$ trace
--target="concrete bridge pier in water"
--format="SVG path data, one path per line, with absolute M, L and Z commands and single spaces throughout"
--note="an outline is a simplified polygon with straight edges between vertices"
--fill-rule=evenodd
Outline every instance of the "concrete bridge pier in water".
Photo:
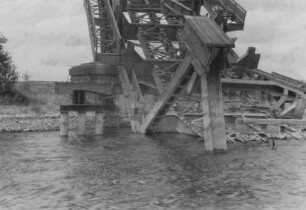
M 80 136 L 84 136 L 86 133 L 86 112 L 94 112 L 95 114 L 94 126 L 95 128 L 95 135 L 102 135 L 104 132 L 104 113 L 103 108 L 105 108 L 100 106 L 82 105 L 70 105 L 66 106 L 61 106 L 60 117 L 61 121 L 60 128 L 60 136 L 63 137 L 67 137 L 69 132 L 69 112 L 76 112 L 78 113 L 77 122 L 77 134 Z

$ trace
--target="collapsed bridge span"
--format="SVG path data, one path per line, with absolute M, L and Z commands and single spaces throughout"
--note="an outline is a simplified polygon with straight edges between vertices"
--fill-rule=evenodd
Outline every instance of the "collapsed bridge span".
M 246 54 L 239 59 L 233 49 L 235 40 L 228 37 L 227 32 L 243 30 L 245 22 L 246 12 L 235 0 L 129 0 L 125 1 L 115 0 L 84 0 L 85 9 L 87 17 L 93 57 L 93 63 L 85 64 L 70 69 L 71 83 L 58 83 L 55 90 L 59 93 L 72 93 L 74 105 L 100 105 L 105 100 L 113 99 L 120 112 L 127 115 L 133 131 L 143 133 L 152 133 L 172 131 L 197 135 L 204 139 L 206 150 L 212 152 L 225 152 L 227 148 L 226 120 L 223 116 L 259 116 L 267 118 L 302 118 L 305 107 L 305 91 L 302 83 L 275 73 L 270 74 L 258 69 L 260 55 L 255 53 L 255 48 L 249 48 Z M 172 122 L 168 129 L 162 126 L 168 122 Z M 173 122 L 178 127 L 173 128 Z

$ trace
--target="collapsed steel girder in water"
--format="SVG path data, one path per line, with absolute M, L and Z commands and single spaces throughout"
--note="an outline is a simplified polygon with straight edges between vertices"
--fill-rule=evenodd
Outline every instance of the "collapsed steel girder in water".
M 255 48 L 250 48 L 246 54 L 239 58 L 232 48 L 236 39 L 229 39 L 225 32 L 243 30 L 246 16 L 246 11 L 234 0 L 129 0 L 125 1 L 115 0 L 83 0 L 87 17 L 93 57 L 93 61 L 115 67 L 106 67 L 117 71 L 113 81 L 96 82 L 89 84 L 91 80 L 79 80 L 74 84 L 70 84 L 69 90 L 80 89 L 86 92 L 103 96 L 120 95 L 128 99 L 128 103 L 118 104 L 128 112 L 133 131 L 145 133 L 165 131 L 159 126 L 170 113 L 175 113 L 178 123 L 182 123 L 184 128 L 205 139 L 206 151 L 226 151 L 224 115 L 236 115 L 243 112 L 248 108 L 253 109 L 252 115 L 270 117 L 282 117 L 301 118 L 305 107 L 306 91 L 303 85 L 299 82 L 275 73 L 270 74 L 257 69 L 260 55 L 255 53 Z M 101 72 L 88 73 L 83 72 L 76 77 L 98 77 L 106 66 L 101 68 Z M 114 91 L 114 84 L 121 84 L 122 92 Z M 58 92 L 66 88 L 68 84 L 57 84 Z M 224 99 L 225 109 L 223 109 L 222 93 Z M 266 106 L 259 105 L 263 100 Z

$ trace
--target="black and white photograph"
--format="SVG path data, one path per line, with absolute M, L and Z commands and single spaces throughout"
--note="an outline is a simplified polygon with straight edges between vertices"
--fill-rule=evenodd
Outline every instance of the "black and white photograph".
M 0 210 L 306 210 L 306 0 L 0 0 Z

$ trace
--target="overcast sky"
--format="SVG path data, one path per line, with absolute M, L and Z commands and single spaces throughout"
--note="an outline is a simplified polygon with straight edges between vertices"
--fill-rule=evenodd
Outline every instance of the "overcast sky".
M 70 66 L 92 61 L 89 39 L 88 29 L 82 0 L 0 0 L 0 32 L 9 39 L 7 48 L 11 53 L 20 73 L 27 71 L 29 72 L 32 80 L 67 80 Z M 299 79 L 306 80 L 306 29 L 305 0 L 237 0 L 248 12 L 244 31 L 235 34 L 238 38 L 236 45 L 236 50 L 240 56 L 247 50 L 247 47 L 252 46 L 256 47 L 258 52 L 262 54 L 260 65 L 261 69 L 269 72 L 274 71 Z

